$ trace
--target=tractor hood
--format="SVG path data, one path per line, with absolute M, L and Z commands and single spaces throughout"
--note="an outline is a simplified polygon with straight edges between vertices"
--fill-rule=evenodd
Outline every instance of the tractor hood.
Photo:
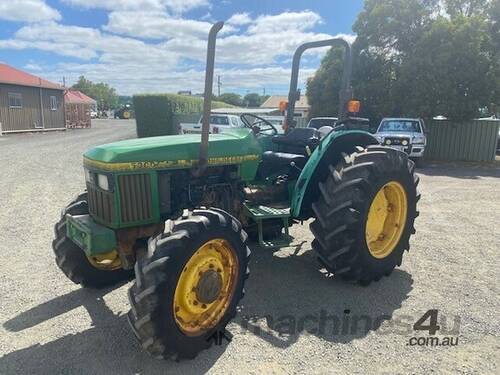
M 150 169 L 187 168 L 196 166 L 198 162 L 201 138 L 201 134 L 188 134 L 184 135 L 164 136 L 128 140 L 102 145 L 89 150 L 84 155 L 84 165 L 90 168 L 105 170 L 131 170 Z M 250 129 L 235 129 L 225 133 L 209 135 L 209 165 L 238 164 L 245 161 L 260 160 L 261 149 Z

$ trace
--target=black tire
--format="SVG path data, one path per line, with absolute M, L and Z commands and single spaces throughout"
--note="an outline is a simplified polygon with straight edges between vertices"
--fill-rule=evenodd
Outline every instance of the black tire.
M 401 266 L 404 250 L 409 251 L 409 237 L 415 233 L 414 222 L 418 214 L 416 206 L 420 196 L 417 191 L 419 179 L 414 173 L 415 165 L 403 152 L 377 145 L 365 149 L 358 147 L 356 152 L 349 155 L 344 154 L 342 160 L 335 166 L 331 165 L 327 176 L 319 185 L 320 194 L 319 199 L 311 205 L 316 219 L 309 225 L 315 237 L 312 246 L 321 261 L 329 271 L 344 279 L 366 285 L 390 274 L 396 266 Z M 383 259 L 375 258 L 369 251 L 365 236 L 367 215 L 372 201 L 379 190 L 390 181 L 397 181 L 403 186 L 407 197 L 407 216 L 405 225 L 398 243 L 390 254 Z
M 414 165 L 418 168 L 423 168 L 424 166 L 424 162 L 423 157 L 418 157 L 420 158 L 414 158 L 410 159 L 416 164 Z
M 150 239 L 147 253 L 140 257 L 135 267 L 136 279 L 129 291 L 131 309 L 128 314 L 129 322 L 136 336 L 144 349 L 155 358 L 172 359 L 194 358 L 199 352 L 210 347 L 214 333 L 223 332 L 227 324 L 236 314 L 237 304 L 244 294 L 244 282 L 249 277 L 248 263 L 250 251 L 246 245 L 247 237 L 238 220 L 223 210 L 212 208 L 204 210 L 195 210 L 188 218 L 175 221 L 170 231 Z M 224 315 L 215 326 L 196 336 L 189 336 L 183 333 L 176 323 L 173 308 L 173 300 L 178 279 L 189 259 L 203 244 L 215 238 L 222 238 L 229 242 L 238 260 L 238 274 L 232 299 Z
M 77 215 L 84 215 L 88 213 L 87 193 L 82 193 L 75 198 L 66 208 L 62 210 L 60 221 L 54 226 L 55 238 L 52 243 L 53 250 L 55 255 L 56 264 L 68 278 L 76 284 L 80 284 L 84 287 L 96 288 L 100 288 L 115 284 L 133 277 L 133 271 L 120 269 L 107 271 L 96 268 L 90 263 L 83 250 L 70 239 L 66 235 L 66 214 Z

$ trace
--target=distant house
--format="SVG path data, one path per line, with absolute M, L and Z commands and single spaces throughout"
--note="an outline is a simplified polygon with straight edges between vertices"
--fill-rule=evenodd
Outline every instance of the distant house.
M 63 87 L 59 85 L 22 71 L 5 64 L 0 64 L 0 132 L 7 133 L 12 132 L 41 131 L 65 129 Z
M 307 97 L 305 95 L 301 95 L 300 100 L 295 103 L 294 117 L 307 117 L 310 107 L 308 103 Z M 284 101 L 288 101 L 288 97 L 284 95 L 271 95 L 259 108 L 268 109 L 279 109 L 280 105 L 280 102 Z
M 68 128 L 89 128 L 91 125 L 91 110 L 95 110 L 97 105 L 96 101 L 78 90 L 67 89 L 64 94 L 66 126 Z

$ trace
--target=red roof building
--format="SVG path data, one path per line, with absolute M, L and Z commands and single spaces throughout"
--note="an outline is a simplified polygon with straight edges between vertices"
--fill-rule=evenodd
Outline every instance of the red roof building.
M 61 85 L 45 80 L 41 78 L 14 68 L 6 64 L 0 63 L 0 83 L 10 84 L 23 86 L 38 87 L 49 89 L 53 89 L 64 90 L 64 89 Z
M 11 132 L 24 132 L 41 131 L 65 129 L 64 104 L 64 100 L 63 96 L 64 88 L 60 85 L 22 71 L 0 62 L 0 134 Z
M 65 93 L 64 96 L 66 105 L 67 104 L 88 104 L 93 105 L 97 104 L 96 100 L 93 99 L 81 92 L 77 90 L 68 89 Z
M 91 125 L 91 109 L 96 107 L 97 102 L 93 99 L 78 90 L 73 90 L 69 89 L 64 92 L 66 125 L 67 128 L 89 128 Z

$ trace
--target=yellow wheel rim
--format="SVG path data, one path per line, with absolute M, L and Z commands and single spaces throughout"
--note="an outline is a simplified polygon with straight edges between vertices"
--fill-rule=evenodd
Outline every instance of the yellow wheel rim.
M 121 268 L 121 261 L 118 253 L 116 250 L 112 250 L 111 252 L 89 256 L 87 257 L 90 263 L 97 269 L 110 271 L 115 270 Z
M 228 241 L 221 239 L 213 239 L 202 245 L 187 262 L 179 278 L 175 291 L 173 305 L 175 320 L 179 328 L 187 335 L 196 336 L 215 326 L 222 318 L 226 312 L 233 297 L 238 275 L 238 260 Z
M 130 113 L 127 111 L 126 110 L 123 114 L 123 116 L 125 119 L 129 119 L 130 117 Z
M 408 207 L 406 191 L 401 184 L 395 181 L 391 181 L 383 186 L 377 193 L 370 206 L 366 224 L 366 242 L 371 255 L 376 258 L 381 259 L 390 255 L 396 247 L 400 239 L 406 223 Z

